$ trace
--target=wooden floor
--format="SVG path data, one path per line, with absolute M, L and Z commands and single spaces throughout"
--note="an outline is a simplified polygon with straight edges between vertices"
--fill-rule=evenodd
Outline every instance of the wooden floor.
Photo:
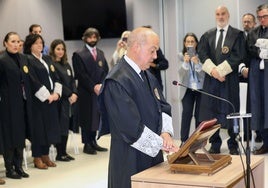
M 100 152 L 96 155 L 87 155 L 82 152 L 83 146 L 81 143 L 81 139 L 79 134 L 75 135 L 75 140 L 78 145 L 79 154 L 74 154 L 74 148 L 69 138 L 68 146 L 68 150 L 71 155 L 75 157 L 75 161 L 69 162 L 56 162 L 57 166 L 56 168 L 50 168 L 47 170 L 41 170 L 34 168 L 32 161 L 32 157 L 30 156 L 27 157 L 28 165 L 28 169 L 26 172 L 30 174 L 30 178 L 20 179 L 22 180 L 16 180 L 10 179 L 5 177 L 5 172 L 2 155 L 0 158 L 0 177 L 6 181 L 6 185 L 0 185 L 0 187 L 15 188 L 55 188 L 107 188 L 107 174 L 109 156 L 109 152 Z M 110 136 L 103 136 L 99 141 L 99 145 L 109 148 L 110 144 Z M 264 155 L 265 159 L 265 187 L 268 187 L 268 154 Z M 226 146 L 226 140 L 223 141 L 222 153 L 228 153 L 228 150 Z M 221 135 L 225 136 L 224 131 Z M 177 140 L 178 145 L 181 144 Z M 258 147 L 262 144 L 258 144 L 257 147 Z

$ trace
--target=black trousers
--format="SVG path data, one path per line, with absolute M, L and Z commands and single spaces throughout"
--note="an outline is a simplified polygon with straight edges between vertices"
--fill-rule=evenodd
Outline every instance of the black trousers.
M 68 135 L 66 136 L 67 135 L 62 135 L 61 138 L 61 142 L 57 144 L 56 143 L 57 155 L 59 156 L 63 156 L 67 154 L 67 147 Z
M 51 146 L 47 145 L 38 145 L 32 144 L 31 148 L 32 150 L 32 156 L 35 157 L 40 157 L 44 155 L 48 155 L 49 153 L 49 147 Z
M 214 133 L 210 138 L 209 141 L 211 144 L 211 148 L 213 148 L 215 150 L 220 150 L 222 144 L 222 140 L 219 133 L 220 133 L 220 129 Z M 234 133 L 233 128 L 232 126 L 231 128 L 227 129 L 229 137 L 229 140 L 228 138 L 227 143 L 229 150 L 232 148 L 236 148 L 236 149 L 238 148 L 238 144 L 236 140 L 236 136 L 238 136 Z
M 191 122 L 193 115 L 193 111 L 194 109 L 195 125 L 196 128 L 199 124 L 198 114 L 200 106 L 200 102 L 201 94 L 195 91 L 193 91 L 189 89 L 187 89 L 185 94 L 182 100 L 182 108 L 183 106 L 181 125 L 181 132 L 180 130 L 181 137 L 181 141 L 184 142 L 188 139 L 189 135 L 190 128 Z M 195 106 L 195 110 L 194 108 Z
M 88 129 L 85 129 L 81 128 L 81 131 L 82 143 L 87 144 L 91 143 L 96 141 L 96 133 L 98 132 L 94 131 L 88 131 Z

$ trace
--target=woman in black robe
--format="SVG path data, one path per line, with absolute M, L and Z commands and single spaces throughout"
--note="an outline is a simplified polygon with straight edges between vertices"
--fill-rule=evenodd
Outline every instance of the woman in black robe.
M 31 70 L 28 64 L 27 57 L 19 53 L 20 36 L 14 32 L 9 32 L 5 37 L 3 43 L 6 49 L 0 56 L 0 121 L 1 143 L 6 171 L 6 177 L 14 179 L 21 179 L 21 177 L 26 178 L 30 176 L 22 169 L 23 153 L 23 149 L 25 146 L 25 139 L 30 136 L 28 131 L 28 127 L 31 123 L 31 91 L 30 82 L 32 77 Z
M 36 34 L 31 34 L 26 37 L 24 45 L 24 53 L 28 55 L 29 62 L 31 66 L 34 70 L 37 76 L 38 81 L 43 85 L 33 98 L 34 124 L 32 128 L 32 135 L 31 139 L 32 149 L 32 155 L 34 158 L 34 164 L 36 168 L 41 169 L 46 169 L 49 167 L 56 167 L 55 163 L 51 161 L 48 155 L 49 153 L 49 148 L 51 144 L 55 144 L 60 142 L 60 128 L 58 114 L 58 101 L 61 95 L 62 90 L 62 86 L 59 82 L 58 76 L 52 63 L 52 59 L 46 55 L 42 55 L 42 51 L 44 46 L 44 40 L 40 35 Z
M 77 122 L 76 109 L 77 94 L 77 90 L 71 67 L 67 60 L 66 46 L 63 40 L 59 39 L 55 39 L 51 44 L 50 49 L 50 55 L 54 63 L 55 68 L 59 76 L 60 80 L 62 84 L 62 96 L 59 102 L 59 114 L 61 133 L 61 143 L 56 144 L 57 152 L 56 160 L 63 161 L 67 161 L 74 160 L 74 158 L 68 154 L 66 150 L 67 148 L 67 144 L 69 129 L 77 133 L 78 126 Z

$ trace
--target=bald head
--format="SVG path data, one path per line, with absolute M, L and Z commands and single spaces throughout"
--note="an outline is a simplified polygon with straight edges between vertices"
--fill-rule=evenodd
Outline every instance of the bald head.
M 218 27 L 223 28 L 228 25 L 229 21 L 229 19 L 230 15 L 228 10 L 227 7 L 223 6 L 219 6 L 215 11 L 215 15 L 216 21 Z
M 139 66 L 141 70 L 145 70 L 149 68 L 150 67 L 150 63 L 154 61 L 153 60 L 157 58 L 156 52 L 159 48 L 159 37 L 152 29 L 141 27 L 140 28 L 134 29 L 130 34 L 128 38 L 127 47 L 127 56 L 131 59 Z

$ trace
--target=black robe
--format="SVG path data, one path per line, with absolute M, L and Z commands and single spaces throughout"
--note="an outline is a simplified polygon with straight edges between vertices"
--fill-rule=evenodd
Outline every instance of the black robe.
M 9 149 L 17 147 L 22 149 L 25 145 L 25 139 L 31 137 L 31 132 L 29 128 L 33 126 L 32 105 L 32 93 L 38 90 L 41 86 L 40 84 L 36 83 L 34 79 L 34 75 L 28 63 L 27 56 L 20 54 L 12 54 L 13 58 L 5 51 L 0 56 L 0 115 L 1 113 L 0 120 L 1 128 L 0 133 L 2 130 L 2 141 L 1 145 L 3 145 L 5 149 Z M 18 59 L 16 62 L 14 58 Z
M 225 76 L 225 81 L 221 82 L 217 80 L 210 75 L 206 74 L 203 86 L 203 90 L 211 94 L 221 97 L 230 101 L 234 106 L 234 110 L 229 103 L 216 99 L 206 95 L 201 95 L 201 100 L 199 116 L 200 121 L 211 119 L 216 117 L 218 121 L 223 127 L 227 127 L 232 126 L 232 121 L 227 121 L 226 116 L 227 115 L 234 112 L 239 112 L 240 107 L 239 92 L 239 83 L 238 66 L 243 60 L 245 53 L 245 41 L 243 36 L 243 32 L 230 26 L 229 25 L 226 35 L 223 46 L 227 49 L 225 53 L 221 53 L 220 60 L 219 62 L 216 62 L 215 42 L 216 38 L 216 33 L 217 29 L 215 28 L 208 31 L 202 36 L 198 45 L 198 54 L 201 62 L 204 63 L 207 59 L 211 59 L 216 66 L 220 64 L 225 60 L 227 60 L 233 71 L 229 74 Z
M 264 38 L 268 39 L 268 32 L 265 33 L 267 34 L 263 37 L 259 37 L 260 29 L 261 31 L 261 26 L 259 26 L 250 31 L 247 37 L 247 61 L 249 68 L 249 82 L 250 98 L 251 114 L 252 112 L 251 122 L 251 126 L 253 130 L 257 130 L 268 129 L 268 101 L 266 96 L 268 95 L 268 60 L 264 60 L 264 64 L 265 64 L 263 72 L 264 76 L 263 85 L 259 84 L 261 83 L 260 79 L 260 75 L 261 69 L 260 71 L 259 65 L 261 60 L 259 57 L 259 48 L 255 46 L 256 40 L 259 38 Z M 264 101 L 261 100 L 261 92 L 263 92 L 264 97 Z M 263 112 L 262 113 L 261 106 L 265 107 Z
M 103 52 L 97 48 L 97 57 L 96 62 L 88 49 L 85 45 L 81 50 L 74 52 L 72 59 L 75 77 L 78 81 L 78 87 L 77 85 L 78 93 L 78 122 L 80 126 L 89 131 L 97 131 L 99 127 L 100 114 L 97 105 L 97 96 L 94 91 L 94 86 L 97 84 L 101 84 L 106 76 L 108 72 L 108 65 Z
M 77 96 L 77 90 L 71 67 L 70 67 L 69 63 L 62 64 L 61 62 L 55 62 L 54 65 L 61 82 L 62 86 L 62 95 L 59 102 L 59 115 L 61 131 L 61 134 L 66 136 L 69 132 L 69 129 L 73 131 L 74 132 L 78 132 L 77 112 L 76 103 L 70 105 L 69 100 L 69 98 L 74 92 Z
M 34 121 L 34 125 L 32 128 L 32 133 L 31 142 L 37 145 L 47 145 L 59 143 L 61 138 L 60 129 L 58 110 L 58 101 L 53 101 L 50 105 L 47 100 L 43 102 L 36 97 L 34 97 L 33 100 Z M 34 70 L 37 76 L 38 81 L 49 90 L 51 94 L 53 91 L 55 86 L 55 82 L 61 83 L 57 74 L 51 58 L 49 56 L 45 55 L 42 57 L 48 66 L 49 70 L 49 74 L 53 83 L 53 88 L 51 88 L 47 70 L 43 64 L 37 58 L 32 55 L 28 55 L 29 62 L 31 66 Z
M 101 109 L 102 121 L 100 135 L 111 133 L 111 141 L 109 165 L 108 186 L 110 188 L 131 188 L 131 182 L 130 177 L 135 174 L 162 162 L 163 162 L 163 158 L 162 151 L 159 151 L 156 157 L 151 157 L 139 151 L 130 145 L 138 140 L 142 133 L 145 125 L 154 132 L 159 135 L 161 134 L 162 124 L 161 113 L 164 112 L 171 115 L 171 108 L 169 104 L 167 104 L 161 92 L 160 86 L 156 78 L 148 71 L 147 72 L 151 90 L 141 87 L 144 83 L 139 76 L 127 62 L 122 58 L 118 64 L 111 70 L 104 82 L 101 93 L 99 97 L 99 104 Z

